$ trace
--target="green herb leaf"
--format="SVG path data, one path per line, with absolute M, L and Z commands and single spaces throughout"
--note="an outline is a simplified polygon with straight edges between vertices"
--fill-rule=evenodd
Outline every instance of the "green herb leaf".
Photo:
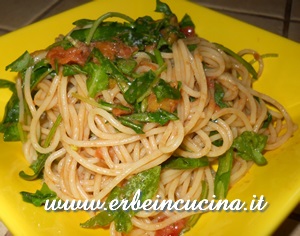
M 88 33 L 86 40 L 85 40 L 88 45 L 91 41 L 98 27 L 105 19 L 113 17 L 118 17 L 129 22 L 133 22 L 134 20 L 128 16 L 118 12 L 109 12 L 107 13 L 106 13 L 101 16 L 96 20 L 95 20 Z
M 154 196 L 158 189 L 159 185 L 161 166 L 157 166 L 139 173 L 130 178 L 127 182 L 123 187 L 115 187 L 111 192 L 108 197 L 106 201 L 106 206 L 108 207 L 110 202 L 114 199 L 121 201 L 123 199 L 131 200 L 135 193 L 140 189 L 141 192 L 140 200 L 142 204 L 146 199 L 150 199 Z M 136 212 L 129 209 L 128 211 L 124 211 L 120 208 L 114 211 L 113 212 L 109 207 L 107 211 L 102 211 L 87 221 L 81 224 L 82 227 L 86 228 L 103 227 L 108 225 L 113 221 L 115 221 L 117 231 L 127 233 L 132 229 L 132 225 L 131 218 Z
M 180 27 L 182 28 L 187 27 L 191 27 L 195 28 L 195 24 L 193 22 L 191 18 L 188 14 L 185 14 L 181 21 L 180 22 Z
M 30 166 L 31 169 L 33 170 L 34 174 L 30 175 L 27 174 L 23 171 L 19 172 L 19 176 L 24 179 L 28 181 L 31 181 L 36 179 L 40 177 L 41 174 L 43 169 L 44 169 L 44 165 L 47 159 L 50 154 L 48 153 L 46 154 L 39 154 L 39 155 L 36 161 L 33 162 Z M 51 128 L 49 133 L 47 137 L 43 146 L 47 148 L 50 144 L 51 140 L 52 140 L 59 125 L 62 120 L 62 116 L 60 114 Z
M 93 35 L 91 41 L 111 41 L 115 38 L 118 38 L 121 33 L 129 35 L 128 31 L 129 32 L 133 30 L 127 25 L 117 22 L 104 22 L 102 25 L 98 26 Z M 90 31 L 90 28 L 85 28 L 83 29 L 79 29 L 75 30 L 70 34 L 71 38 L 84 42 L 86 41 Z
M 87 221 L 83 223 L 80 224 L 81 227 L 86 228 L 103 227 L 104 227 L 110 224 L 115 219 L 117 211 L 102 211 L 95 216 L 91 218 Z
M 160 1 L 161 0 L 156 0 L 156 7 L 155 11 L 158 12 L 164 13 L 166 15 L 171 15 L 173 14 L 170 8 L 167 4 Z
M 118 213 L 118 211 L 111 211 L 108 207 L 111 201 L 115 199 L 120 200 L 121 193 L 122 191 L 120 187 L 116 186 L 110 193 L 105 203 L 106 203 L 105 206 L 107 210 L 104 210 L 100 212 L 96 215 L 85 222 L 80 224 L 81 227 L 85 228 L 104 227 L 111 223 L 115 218 Z
M 225 52 L 227 54 L 231 56 L 243 65 L 248 71 L 251 75 L 252 75 L 253 79 L 257 80 L 258 78 L 257 72 L 255 70 L 252 65 L 245 60 L 240 56 L 228 48 L 220 44 L 216 43 L 213 44 L 217 45 L 215 46 Z
M 165 63 L 161 53 L 156 47 L 154 50 L 155 61 L 160 67 L 163 66 L 164 62 Z
M 119 232 L 128 233 L 132 230 L 133 226 L 131 221 L 131 217 L 128 213 L 123 211 L 119 211 L 114 220 L 115 222 L 115 226 L 117 231 Z
M 157 110 L 159 111 L 153 112 L 135 113 L 131 115 L 123 116 L 122 117 L 127 119 L 130 120 L 137 121 L 145 123 L 151 122 L 158 123 L 161 125 L 165 125 L 168 121 L 173 120 L 178 120 L 178 117 L 174 114 L 166 111 L 162 109 Z
M 242 158 L 248 161 L 252 160 L 253 161 L 258 165 L 263 165 L 267 164 L 267 160 L 265 158 L 262 153 L 266 145 L 268 137 L 267 136 L 250 131 L 244 131 L 239 137 L 235 138 L 232 147 L 236 150 L 238 155 Z
M 16 141 L 20 141 L 21 140 L 20 135 L 19 129 L 18 122 L 13 122 L 15 123 L 7 123 L 4 125 L 1 124 L 0 127 L 0 132 L 4 133 L 3 134 L 3 140 L 6 142 Z
M 62 48 L 66 50 L 72 47 L 74 47 L 74 45 L 67 39 L 65 38 L 52 44 L 45 49 L 48 50 L 49 50 L 55 47 L 59 46 L 64 47 Z
M 127 16 L 120 13 L 110 12 L 101 16 L 95 21 L 93 21 L 91 27 L 72 31 L 70 35 L 71 38 L 84 42 L 88 44 L 93 41 L 117 41 L 119 40 L 130 46 L 137 46 L 140 50 L 144 50 L 146 45 L 151 45 L 156 44 L 158 49 L 164 51 L 171 51 L 171 45 L 175 40 L 168 41 L 174 36 L 183 38 L 184 36 L 180 31 L 179 24 L 173 24 L 173 20 L 169 20 L 176 17 L 171 11 L 167 4 L 157 1 L 157 11 L 164 13 L 164 18 L 160 20 L 153 20 L 150 16 L 138 17 L 135 21 Z M 119 17 L 126 20 L 124 23 L 104 21 L 104 20 L 110 17 Z M 80 28 L 83 24 L 86 26 L 90 24 L 90 21 L 82 20 L 76 23 Z M 165 35 L 160 32 L 163 31 L 169 32 Z
M 20 57 L 13 62 L 7 66 L 6 66 L 5 70 L 9 70 L 13 72 L 20 72 L 27 69 L 28 67 L 33 65 L 34 61 L 30 54 L 29 55 L 28 51 L 25 51 Z
M 267 117 L 264 121 L 262 125 L 262 128 L 268 128 L 269 125 L 272 121 L 272 116 L 268 111 L 267 113 Z
M 5 110 L 4 119 L 3 117 L 2 125 L 9 126 L 15 123 L 18 123 L 19 117 L 19 100 L 16 91 L 13 91 L 13 93 L 10 99 L 6 105 Z M 1 128 L 0 130 L 2 130 Z
M 84 69 L 87 73 L 88 74 L 88 78 L 86 82 L 89 95 L 89 96 L 93 98 L 97 93 L 102 91 L 103 90 L 107 89 L 109 83 L 109 79 L 107 73 L 106 75 L 106 70 L 103 66 L 96 64 L 92 62 L 88 62 L 84 67 Z
M 160 178 L 161 166 L 157 166 L 150 169 L 141 172 L 137 174 L 130 178 L 124 186 L 123 189 L 123 194 L 124 198 L 130 199 L 134 195 L 137 190 L 141 190 L 141 202 L 143 202 L 147 199 L 151 199 L 157 191 L 159 183 Z
M 86 27 L 84 26 L 92 25 L 94 22 L 94 20 L 86 19 L 80 19 L 72 23 L 74 25 L 78 27 Z
M 94 48 L 92 52 L 94 56 L 98 59 L 101 65 L 107 74 L 109 75 L 116 80 L 118 85 L 120 89 L 123 93 L 127 90 L 128 87 L 131 83 L 128 79 L 108 58 L 105 58 L 103 54 L 98 49 Z
M 208 185 L 208 183 L 204 180 L 201 181 L 202 185 L 202 189 L 200 197 L 200 199 L 207 199 L 209 190 Z
M 82 68 L 78 65 L 76 64 L 71 64 L 73 65 L 65 64 L 67 65 L 63 65 L 63 75 L 66 76 L 70 76 L 78 74 L 87 74 L 87 72 Z
M 170 158 L 162 164 L 162 168 L 173 169 L 181 169 L 179 170 L 187 169 L 191 169 L 203 167 L 208 166 L 209 164 L 208 158 L 204 156 L 205 157 L 199 158 L 194 158 L 176 157 L 173 156 Z
M 14 92 L 16 91 L 15 84 L 15 83 L 8 80 L 0 79 L 0 88 L 6 88 L 10 89 L 10 91 Z
M 186 48 L 188 48 L 190 52 L 192 52 L 196 49 L 198 45 L 196 44 L 190 44 L 186 46 L 188 47 Z
M 35 64 L 32 70 L 30 82 L 30 85 L 31 91 L 34 90 L 37 84 L 48 75 L 53 72 L 53 70 L 47 60 L 42 60 Z
M 34 174 L 30 175 L 26 174 L 24 171 L 20 171 L 19 174 L 20 177 L 25 180 L 30 181 L 35 180 L 42 177 L 42 171 L 44 168 L 45 163 L 47 159 L 49 156 L 49 154 L 40 154 L 37 159 L 37 160 L 33 162 L 30 166 L 31 169 L 33 170 Z
M 225 108 L 229 106 L 223 101 L 223 99 L 225 94 L 223 89 L 221 85 L 218 83 L 214 83 L 215 91 L 214 95 L 214 99 L 216 103 L 220 108 Z
M 34 193 L 27 192 L 23 191 L 19 193 L 22 195 L 23 201 L 30 203 L 31 203 L 36 206 L 41 206 L 45 204 L 46 200 L 50 200 L 50 201 L 58 199 L 56 193 L 51 190 L 50 189 L 47 185 L 46 183 L 43 183 L 41 190 L 38 190 Z
M 0 124 L 0 132 L 3 133 L 3 140 L 6 141 L 20 141 L 20 136 L 18 127 L 19 119 L 19 101 L 16 90 L 15 85 L 15 83 L 5 80 L 0 79 L 0 88 L 7 88 L 11 90 L 12 94 L 10 98 L 5 107 L 5 110 L 2 122 Z
M 121 72 L 127 75 L 130 75 L 133 71 L 135 68 L 137 64 L 137 62 L 135 60 L 131 59 L 118 59 L 117 62 L 117 66 Z
M 212 144 L 218 147 L 219 147 L 223 145 L 223 139 L 219 139 L 214 141 L 213 140 Z M 212 131 L 209 133 L 209 137 L 214 136 L 212 135 L 218 134 L 218 131 Z
M 181 98 L 181 95 L 179 89 L 177 88 L 172 87 L 171 85 L 164 80 L 162 79 L 160 79 L 158 84 L 152 89 L 154 93 L 156 96 L 158 102 L 160 102 L 166 98 L 168 98 L 172 99 L 177 100 Z
M 233 160 L 233 150 L 231 147 L 226 153 L 219 157 L 218 162 L 218 167 L 215 178 L 214 185 L 214 195 L 215 193 L 217 199 L 224 199 L 227 195 L 228 190 L 229 188 L 230 178 Z
M 141 134 L 145 133 L 143 131 L 143 127 L 144 125 L 140 123 L 136 122 L 125 116 L 121 116 L 117 118 L 119 119 L 118 120 L 125 126 L 129 127 L 134 130 L 137 134 Z
M 156 77 L 155 73 L 151 70 L 150 70 L 134 80 L 124 94 L 124 97 L 127 102 L 131 104 L 133 104 L 137 101 L 144 97 L 147 91 L 152 87 L 154 82 L 155 82 Z
M 131 112 L 131 108 L 128 107 L 121 104 L 119 104 L 113 103 L 115 104 L 108 103 L 102 100 L 101 100 L 98 102 L 101 108 L 107 111 L 111 111 L 115 108 L 126 111 L 127 112 Z

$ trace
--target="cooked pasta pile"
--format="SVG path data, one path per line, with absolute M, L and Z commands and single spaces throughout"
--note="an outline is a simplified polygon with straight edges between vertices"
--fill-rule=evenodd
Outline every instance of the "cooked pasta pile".
M 195 35 L 179 38 L 172 43 L 169 51 L 159 51 L 163 63 L 153 60 L 154 48 L 135 51 L 129 55 L 135 66 L 131 73 L 124 74 L 131 83 L 150 71 L 154 72 L 157 80 L 148 86 L 153 87 L 159 83 L 168 85 L 168 89 L 179 92 L 180 97 L 169 97 L 159 100 L 151 88 L 141 95 L 136 103 L 142 103 L 142 108 L 137 113 L 135 106 L 123 95 L 127 92 L 113 76 L 109 75 L 107 87 L 90 95 L 89 74 L 81 71 L 66 76 L 63 70 L 63 64 L 52 60 L 52 66 L 57 73 L 47 73 L 36 85 L 33 93 L 32 84 L 33 67 L 29 66 L 22 75 L 17 78 L 16 85 L 19 102 L 19 122 L 22 126 L 24 141 L 23 148 L 24 154 L 29 163 L 36 163 L 42 155 L 46 156 L 44 163 L 43 179 L 50 189 L 62 200 L 97 200 L 106 201 L 109 195 L 116 187 L 121 188 L 133 177 L 154 167 L 161 166 L 157 188 L 152 195 L 153 200 L 157 194 L 163 199 L 179 200 L 199 200 L 201 196 L 211 200 L 215 194 L 225 198 L 227 190 L 247 173 L 253 163 L 265 165 L 267 161 L 247 158 L 239 151 L 235 141 L 244 134 L 260 137 L 259 141 L 249 141 L 259 145 L 265 141 L 265 146 L 261 147 L 261 152 L 278 148 L 292 136 L 296 128 L 285 108 L 272 98 L 253 89 L 254 75 L 240 59 L 246 54 L 254 55 L 258 65 L 257 78 L 261 77 L 264 67 L 263 60 L 259 53 L 252 50 L 243 50 L 234 56 L 221 46 Z M 158 235 L 172 226 L 174 232 L 183 230 L 195 212 L 148 212 L 140 211 L 131 216 L 130 235 Z M 225 156 L 232 149 L 232 165 L 228 184 L 219 195 L 216 181 L 218 160 Z M 161 111 L 170 118 L 163 122 L 152 121 L 148 116 L 145 120 L 127 118 L 134 114 L 153 114 Z M 202 166 L 174 167 L 167 165 L 176 160 L 203 160 Z M 51 61 L 49 55 L 51 48 L 31 53 L 35 63 L 45 60 Z M 116 228 L 116 221 L 110 221 L 109 226 L 111 235 L 122 234 Z M 133 128 L 134 124 L 142 125 L 139 133 Z M 94 64 L 100 64 L 93 58 Z M 104 48 L 99 47 L 103 54 Z

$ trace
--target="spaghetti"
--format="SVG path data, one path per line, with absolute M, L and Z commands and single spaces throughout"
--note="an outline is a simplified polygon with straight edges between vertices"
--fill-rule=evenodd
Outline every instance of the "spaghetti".
M 106 201 L 112 192 L 125 186 L 135 176 L 161 165 L 157 187 L 150 198 L 159 195 L 162 199 L 179 200 L 194 200 L 202 198 L 212 199 L 214 194 L 224 198 L 229 187 L 243 177 L 253 163 L 266 164 L 264 157 L 256 153 L 261 159 L 252 158 L 239 149 L 243 134 L 251 136 L 253 145 L 263 145 L 260 151 L 277 149 L 292 136 L 296 127 L 284 107 L 272 98 L 253 89 L 252 84 L 263 72 L 263 58 L 254 50 L 245 50 L 233 55 L 231 51 L 221 45 L 212 43 L 194 34 L 194 28 L 191 22 L 183 27 L 183 21 L 172 25 L 175 15 L 167 10 L 164 20 L 168 19 L 172 27 L 177 27 L 178 33 L 165 33 L 167 27 L 160 29 L 160 33 L 168 43 L 159 49 L 159 41 L 147 44 L 141 50 L 140 45 L 128 44 L 119 37 L 110 41 L 93 39 L 97 32 L 113 26 L 103 21 L 88 22 L 82 27 L 76 28 L 65 37 L 61 37 L 56 43 L 47 49 L 31 53 L 34 62 L 24 69 L 16 81 L 16 92 L 19 102 L 18 122 L 22 126 L 24 154 L 29 163 L 38 163 L 44 160 L 42 168 L 44 182 L 63 200 L 97 200 Z M 114 220 L 108 223 L 112 235 L 118 235 L 124 232 L 133 235 L 165 235 L 170 232 L 179 233 L 191 226 L 189 221 L 196 212 L 145 212 L 141 211 L 130 215 L 130 227 L 125 230 Z M 230 178 L 227 183 L 218 183 L 218 171 L 213 166 L 222 164 L 218 159 L 227 159 L 231 151 Z M 259 67 L 254 77 L 251 64 L 245 62 L 241 57 L 246 54 L 254 55 Z M 75 35 L 81 30 L 87 30 L 89 36 L 83 40 Z M 45 69 L 43 76 L 34 83 L 38 69 Z M 125 62 L 125 70 L 118 66 L 119 62 Z M 66 41 L 72 46 L 62 47 Z M 195 160 L 200 160 L 198 166 L 193 164 Z M 105 82 L 100 86 L 98 79 Z M 90 37 L 91 42 L 83 41 Z M 186 165 L 176 163 L 183 161 Z M 73 69 L 67 74 L 67 69 Z M 139 82 L 140 86 L 134 87 Z

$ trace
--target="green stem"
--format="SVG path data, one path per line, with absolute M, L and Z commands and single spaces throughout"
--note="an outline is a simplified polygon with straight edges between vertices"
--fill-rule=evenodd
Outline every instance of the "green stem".
M 274 57 L 278 57 L 278 54 L 276 53 L 268 53 L 260 55 L 260 58 L 265 59 L 263 58 Z M 248 63 L 252 64 L 256 62 L 258 60 L 254 59 L 252 60 Z
M 57 129 L 62 120 L 62 118 L 61 114 L 59 114 L 56 120 L 50 130 L 49 133 L 46 138 L 43 147 L 46 148 L 50 145 L 50 143 L 53 138 L 53 136 L 54 136 Z
M 109 12 L 99 17 L 93 24 L 86 39 L 86 44 L 90 44 L 90 43 L 95 32 L 97 28 L 105 19 L 113 17 L 118 17 L 127 21 L 131 23 L 135 22 L 134 21 L 133 19 L 126 15 L 121 13 L 115 12 Z
M 35 168 L 31 168 L 34 170 L 34 174 L 33 175 L 29 175 L 22 171 L 19 174 L 20 177 L 28 181 L 30 181 L 34 180 L 39 177 L 40 174 L 44 167 L 44 165 L 47 159 L 50 154 L 48 153 L 46 154 L 40 154 L 37 159 L 35 163 Z M 59 115 L 51 128 L 45 140 L 43 147 L 46 148 L 50 145 L 50 143 L 53 138 L 58 127 L 62 120 L 62 116 L 60 115 Z
M 158 49 L 154 49 L 154 53 L 156 60 L 156 61 L 159 66 L 163 66 L 164 62 L 164 60 L 162 56 L 160 51 Z
M 243 65 L 248 71 L 251 75 L 252 75 L 253 79 L 257 80 L 258 78 L 258 77 L 257 73 L 253 67 L 253 66 L 240 56 L 228 48 L 220 44 L 216 43 L 213 44 L 219 49 L 223 51 L 227 54 L 231 56 Z

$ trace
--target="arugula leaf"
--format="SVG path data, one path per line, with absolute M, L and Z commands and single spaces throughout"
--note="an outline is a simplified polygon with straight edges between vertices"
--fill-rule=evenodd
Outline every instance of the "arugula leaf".
M 68 65 L 70 64 L 66 64 L 64 65 L 63 66 L 63 75 L 65 76 L 69 76 L 79 74 L 87 74 L 87 72 L 82 68 L 78 65 L 76 64 Z
M 207 199 L 209 190 L 207 181 L 203 180 L 201 181 L 202 185 L 202 189 L 200 197 L 200 199 Z
M 26 174 L 24 171 L 20 171 L 19 173 L 19 176 L 23 179 L 29 181 L 35 180 L 39 178 L 42 178 L 42 171 L 44 168 L 45 163 L 50 154 L 40 154 L 37 159 L 37 160 L 33 162 L 30 166 L 31 169 L 33 170 L 34 174 L 30 175 Z
M 109 75 L 116 80 L 118 85 L 120 89 L 123 93 L 127 90 L 128 87 L 131 83 L 128 79 L 109 59 L 104 57 L 104 56 L 99 49 L 95 48 L 94 48 L 92 52 L 94 56 L 98 59 L 101 65 L 107 74 Z
M 170 8 L 167 4 L 160 1 L 161 0 L 156 0 L 156 7 L 155 11 L 158 12 L 164 13 L 166 15 L 171 15 L 173 14 Z
M 135 68 L 137 64 L 137 62 L 135 60 L 131 59 L 118 59 L 117 62 L 117 66 L 121 72 L 127 75 L 130 75 L 133 71 Z
M 272 122 L 272 118 L 273 118 L 271 114 L 268 112 L 267 113 L 267 117 L 262 124 L 262 127 L 260 128 L 268 128 L 269 124 Z
M 96 64 L 92 62 L 88 62 L 84 67 L 84 70 L 87 71 L 88 77 L 86 83 L 88 91 L 90 97 L 95 97 L 95 95 L 103 90 L 107 89 L 109 83 L 109 79 L 105 69 L 103 66 Z
M 115 225 L 116 229 L 118 232 L 122 232 L 127 233 L 131 231 L 133 227 L 131 220 L 131 216 L 126 212 L 122 211 L 119 211 L 114 220 L 115 221 Z
M 214 141 L 213 140 L 212 144 L 218 147 L 222 146 L 223 144 L 223 139 L 219 139 Z M 214 135 L 219 133 L 217 132 L 219 131 L 213 130 L 215 131 L 212 131 L 209 133 L 209 137 Z
M 53 72 L 53 68 L 52 70 L 51 66 L 46 59 L 39 61 L 38 63 L 34 65 L 31 75 L 30 84 L 31 91 L 34 90 L 37 84 L 48 75 Z
M 20 141 L 22 136 L 22 130 L 19 124 L 19 100 L 15 86 L 15 83 L 5 80 L 0 80 L 0 88 L 9 88 L 12 92 L 10 99 L 7 103 L 5 107 L 5 113 L 2 121 L 0 125 L 0 132 L 4 134 L 3 137 L 4 141 Z M 32 91 L 40 81 L 42 79 L 53 71 L 46 60 L 42 60 L 34 65 L 33 68 L 30 81 L 30 87 Z M 25 53 L 14 62 L 12 64 L 8 65 L 6 69 L 11 69 L 11 71 L 16 71 L 24 74 L 27 67 L 33 65 L 33 60 L 30 54 L 26 51 Z
M 146 123 L 151 122 L 158 123 L 161 125 L 165 125 L 168 121 L 173 120 L 178 120 L 178 117 L 174 114 L 166 111 L 162 109 L 160 109 L 155 112 L 152 112 L 136 113 L 130 115 L 124 116 L 121 117 L 126 118 L 132 120 L 138 121 Z
M 88 44 L 92 41 L 112 41 L 119 40 L 130 46 L 137 46 L 140 50 L 144 50 L 146 45 L 151 45 L 156 44 L 159 50 L 167 51 L 171 51 L 171 45 L 176 37 L 184 38 L 185 36 L 180 32 L 180 28 L 178 23 L 174 23 L 175 17 L 177 22 L 177 17 L 173 14 L 168 5 L 160 1 L 157 0 L 156 11 L 164 13 L 164 18 L 160 20 L 153 20 L 150 16 L 138 17 L 135 21 L 127 16 L 116 12 L 110 12 L 101 16 L 95 21 L 83 19 L 74 23 L 80 27 L 92 24 L 91 28 L 79 29 L 71 32 L 70 37 Z M 126 20 L 124 23 L 104 21 L 105 19 L 116 16 Z M 164 34 L 160 33 L 164 31 Z
M 84 27 L 90 25 L 94 23 L 94 20 L 86 19 L 80 19 L 72 23 L 74 25 L 78 27 Z
M 129 115 L 119 116 L 118 119 L 122 124 L 133 129 L 136 133 L 140 134 L 144 133 L 143 130 L 144 123 L 151 122 L 158 123 L 161 125 L 165 125 L 168 121 L 173 120 L 178 120 L 178 117 L 174 114 L 166 111 L 162 109 L 160 109 L 156 112 L 150 112 L 136 113 Z
M 86 31 L 84 31 L 84 36 L 86 44 L 90 44 L 90 43 L 95 37 L 96 34 L 97 36 L 97 31 L 103 22 L 103 24 L 105 24 L 104 20 L 108 19 L 106 18 L 116 17 L 120 18 L 129 22 L 132 23 L 134 20 L 128 16 L 118 12 L 109 12 L 100 16 L 97 20 L 93 21 L 91 26 L 86 33 Z M 113 28 L 111 28 L 111 31 L 106 31 L 106 33 L 111 34 L 112 32 L 112 35 L 117 36 L 115 33 Z M 77 24 L 86 24 L 87 22 L 87 20 L 82 20 L 76 23 Z M 125 26 L 125 24 L 122 24 L 115 22 L 112 23 L 119 25 L 117 26 Z M 73 36 L 72 34 L 74 31 L 71 33 L 71 37 L 74 38 L 74 34 Z M 81 32 L 78 36 L 82 36 L 82 31 Z M 115 37 L 111 37 L 111 39 L 117 38 Z M 100 34 L 101 35 L 103 32 L 100 33 Z M 91 23 L 91 21 L 88 22 Z M 129 27 L 128 27 L 129 29 L 131 28 Z
M 266 165 L 267 161 L 263 155 L 262 152 L 264 149 L 266 145 L 268 137 L 267 136 L 250 131 L 245 131 L 238 137 L 234 139 L 232 146 L 237 152 L 238 155 L 245 160 L 250 161 L 250 160 L 254 161 L 257 165 Z
M 3 133 L 3 140 L 6 141 L 20 141 L 19 127 L 18 122 L 19 124 L 19 100 L 17 94 L 16 88 L 15 87 L 15 83 L 5 80 L 0 79 L 0 88 L 7 88 L 11 90 L 12 94 L 10 98 L 5 107 L 5 110 L 2 122 L 0 124 L 0 133 Z
M 196 49 L 198 45 L 196 44 L 190 44 L 186 46 L 188 47 L 186 48 L 188 48 L 190 52 L 192 52 Z
M 48 50 L 49 50 L 55 47 L 59 46 L 63 47 L 64 50 L 66 50 L 74 46 L 67 38 L 65 38 L 52 44 L 45 49 Z
M 180 27 L 182 28 L 187 27 L 191 27 L 195 28 L 195 24 L 193 22 L 191 18 L 188 14 L 185 14 L 181 21 L 180 22 Z
M 226 153 L 219 157 L 218 169 L 215 177 L 214 188 L 214 192 L 218 199 L 221 199 L 226 197 L 228 191 L 232 166 L 233 158 L 233 152 L 236 152 L 239 156 L 247 161 L 254 161 L 258 165 L 263 165 L 267 164 L 267 161 L 261 153 L 264 149 L 267 141 L 267 136 L 256 133 L 252 131 L 244 131 L 241 135 L 234 139 L 233 143 L 230 149 Z
M 233 160 L 233 150 L 231 147 L 225 154 L 221 155 L 218 159 L 218 167 L 215 178 L 214 183 L 214 195 L 215 193 L 217 199 L 224 199 L 226 196 L 229 188 L 230 178 Z
M 140 200 L 142 204 L 146 199 L 150 199 L 154 196 L 158 189 L 159 184 L 161 167 L 157 166 L 150 169 L 141 172 L 128 179 L 127 183 L 122 187 L 115 187 L 111 192 L 108 197 L 106 201 L 106 206 L 108 207 L 110 202 L 114 199 L 121 201 L 123 199 L 127 199 L 129 202 L 134 195 L 139 189 L 141 192 Z M 102 211 L 95 216 L 91 218 L 87 221 L 83 223 L 80 223 L 81 227 L 87 228 L 102 227 L 106 226 L 115 220 L 116 229 L 117 231 L 127 233 L 132 229 L 131 217 L 138 212 L 132 210 L 124 211 L 120 208 L 114 211 L 108 208 L 106 211 Z
M 130 200 L 136 192 L 138 190 L 142 191 L 141 192 L 140 200 L 142 204 L 146 199 L 150 199 L 154 196 L 158 189 L 159 185 L 161 167 L 157 166 L 139 173 L 134 176 L 128 180 L 128 182 L 124 185 L 122 199 L 126 199 Z M 131 217 L 137 213 L 136 211 L 130 210 L 127 212 L 125 212 L 120 209 L 121 215 L 120 212 L 116 218 L 116 231 L 128 233 L 132 229 Z
M 23 201 L 30 203 L 31 203 L 36 206 L 41 206 L 45 204 L 46 200 L 50 200 L 50 201 L 58 199 L 56 193 L 49 188 L 46 183 L 43 183 L 41 190 L 38 190 L 34 193 L 27 192 L 23 191 L 19 193 L 22 195 Z
M 20 72 L 27 69 L 28 67 L 33 65 L 34 63 L 34 61 L 32 57 L 28 52 L 29 51 L 25 51 L 22 55 L 13 62 L 10 64 L 6 66 L 5 70 L 9 70 L 13 72 Z
M 114 38 L 118 38 L 120 34 L 124 34 L 129 36 L 131 31 L 132 31 L 131 27 L 129 25 L 125 25 L 121 23 L 117 22 L 104 22 L 96 29 L 92 38 L 92 41 L 113 41 Z M 81 29 L 75 30 L 70 34 L 71 38 L 84 42 L 86 41 L 90 31 L 90 28 L 84 28 L 86 29 Z
M 143 100 L 140 98 L 144 98 L 147 91 L 148 93 L 149 89 L 150 88 L 151 88 L 156 80 L 156 75 L 152 70 L 148 70 L 150 71 L 144 73 L 143 75 L 139 77 L 134 80 L 133 81 L 124 94 L 124 97 L 126 101 L 130 104 L 134 104 L 136 101 Z
M 91 41 L 98 27 L 105 19 L 113 17 L 118 17 L 122 19 L 132 23 L 134 20 L 128 16 L 118 12 L 110 12 L 106 13 L 101 16 L 96 20 L 95 20 L 88 33 L 86 40 L 85 39 L 86 44 L 89 44 Z
M 115 104 L 117 103 L 112 104 L 104 101 L 102 100 L 101 100 L 98 102 L 101 108 L 107 111 L 111 111 L 115 108 L 126 111 L 126 112 L 130 113 L 132 111 L 131 108 L 128 107 L 121 104 Z
M 0 125 L 0 130 L 2 130 L 1 125 L 9 125 L 13 123 L 17 123 L 19 119 L 19 100 L 17 94 L 16 88 L 15 87 L 15 83 L 5 80 L 0 79 L 0 88 L 8 88 L 12 93 L 10 99 L 6 105 L 5 109 L 5 113 L 1 124 Z
M 201 158 L 194 158 L 176 157 L 173 156 L 170 158 L 162 164 L 162 168 L 173 169 L 181 169 L 179 170 L 186 169 L 191 169 L 198 168 L 206 166 L 210 165 L 209 164 L 208 158 L 206 156 Z
M 156 48 L 154 50 L 155 61 L 159 66 L 163 66 L 164 62 L 164 60 L 160 51 Z
M 115 199 L 120 200 L 121 193 L 122 191 L 120 187 L 116 186 L 110 193 L 105 203 L 105 208 L 108 210 L 104 210 L 100 212 L 95 216 L 91 218 L 85 222 L 80 224 L 81 227 L 86 228 L 104 227 L 111 223 L 115 218 L 118 213 L 118 211 L 111 211 L 108 207 L 111 201 Z
M 19 176 L 24 179 L 28 181 L 31 181 L 36 179 L 40 177 L 43 169 L 44 169 L 44 165 L 47 159 L 50 154 L 48 153 L 46 154 L 39 154 L 39 155 L 36 161 L 33 162 L 30 166 L 31 169 L 33 170 L 34 174 L 30 175 L 27 174 L 23 171 L 19 172 Z M 47 137 L 43 146 L 47 148 L 50 144 L 51 140 L 52 140 L 59 125 L 62 120 L 62 116 L 60 114 L 51 128 L 49 133 Z
M 125 126 L 129 127 L 134 130 L 137 134 L 141 134 L 145 133 L 143 131 L 143 127 L 144 125 L 140 123 L 136 122 L 129 118 L 125 116 L 122 116 L 118 117 L 118 120 Z
M 15 85 L 15 83 L 8 80 L 0 79 L 0 88 L 7 88 L 11 90 L 13 92 L 17 91 L 16 90 Z
M 160 79 L 157 85 L 152 89 L 154 93 L 156 96 L 157 101 L 160 102 L 166 98 L 168 98 L 172 99 L 177 100 L 181 98 L 181 94 L 178 88 L 175 88 L 173 87 L 168 83 L 164 80 L 162 79 Z
M 224 91 L 222 87 L 219 83 L 214 83 L 215 91 L 214 95 L 214 99 L 216 103 L 220 108 L 225 108 L 229 106 L 223 101 L 224 94 L 225 95 Z
M 19 141 L 21 140 L 19 126 L 17 122 L 16 123 L 12 123 L 3 125 L 0 126 L 0 133 L 1 131 L 4 135 L 3 134 L 3 139 L 5 142 L 10 141 L 8 142 L 15 141 Z
M 253 67 L 253 66 L 240 56 L 228 48 L 220 44 L 216 43 L 214 43 L 216 47 L 222 50 L 223 51 L 227 54 L 231 56 L 243 65 L 248 71 L 251 75 L 252 75 L 253 79 L 257 80 L 258 78 L 258 77 L 257 73 Z
M 123 195 L 125 198 L 129 198 L 133 197 L 133 196 L 137 190 L 141 190 L 141 202 L 143 202 L 147 199 L 148 199 L 152 198 L 157 191 L 159 183 L 160 178 L 161 166 L 157 166 L 150 169 L 140 172 L 132 177 L 127 181 L 123 187 Z
M 157 28 L 157 24 L 151 17 L 145 16 L 147 17 L 139 17 L 136 21 L 129 24 L 116 22 L 102 22 L 95 30 L 91 41 L 114 41 L 118 39 L 126 44 L 130 46 L 137 46 L 141 50 L 145 49 L 145 45 L 150 45 L 155 43 L 159 41 L 160 37 L 161 37 Z M 89 27 L 86 29 L 81 29 L 75 30 L 69 35 L 74 39 L 84 42 L 86 41 L 90 31 Z
M 97 102 L 93 99 L 89 97 L 85 97 L 80 95 L 77 93 L 73 93 L 72 95 L 73 97 L 78 99 L 86 103 L 91 105 L 92 106 L 100 108 L 105 110 L 109 112 L 113 112 L 114 109 L 119 109 L 125 111 L 126 114 L 128 114 L 132 112 L 131 108 L 123 105 L 121 104 L 114 103 L 114 104 L 106 102 L 102 100 L 100 100 Z

